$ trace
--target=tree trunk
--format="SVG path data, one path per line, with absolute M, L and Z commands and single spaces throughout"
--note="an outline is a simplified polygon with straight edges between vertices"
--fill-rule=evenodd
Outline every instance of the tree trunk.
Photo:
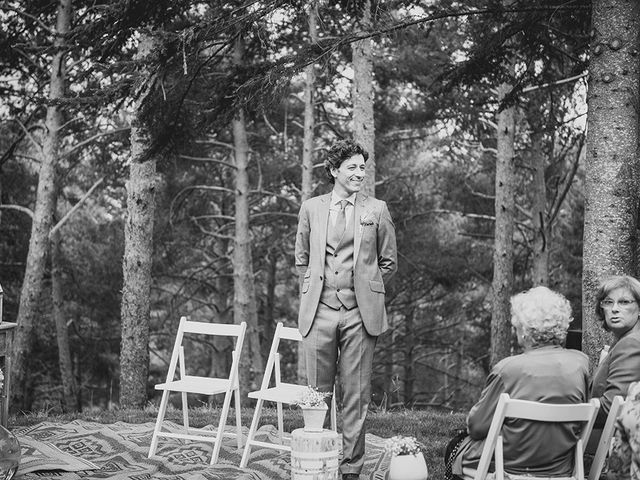
M 30 410 L 30 401 L 26 386 L 28 379 L 28 362 L 32 348 L 33 329 L 37 314 L 38 304 L 42 294 L 44 277 L 49 246 L 49 233 L 51 229 L 55 207 L 56 189 L 56 172 L 60 138 L 60 132 L 63 122 L 61 107 L 54 101 L 48 103 L 45 123 L 46 132 L 41 153 L 41 161 L 29 249 L 22 288 L 13 350 L 14 356 L 12 376 L 12 405 L 23 410 Z M 52 59 L 49 89 L 49 100 L 57 100 L 65 95 L 65 77 L 66 35 L 70 29 L 72 14 L 72 0 L 60 0 L 58 4 L 54 55 Z
M 129 168 L 129 178 L 127 182 L 127 218 L 125 226 L 125 246 L 123 262 L 123 286 L 121 312 L 122 324 L 121 352 L 120 357 L 120 406 L 125 407 L 143 407 L 147 399 L 146 387 L 148 378 L 149 358 L 148 342 L 149 338 L 151 274 L 153 243 L 153 232 L 155 201 L 154 197 L 156 164 L 156 160 L 148 160 L 142 163 L 132 162 Z M 132 149 L 147 146 L 142 144 L 149 139 L 141 136 L 140 127 L 132 127 Z
M 233 317 L 232 299 L 233 293 L 233 282 L 230 276 L 231 272 L 227 270 L 225 265 L 225 269 L 220 268 L 215 278 L 215 287 L 212 292 L 214 302 L 217 315 L 214 321 L 221 323 L 233 323 Z M 211 374 L 218 377 L 223 376 L 228 374 L 231 362 L 228 350 L 226 345 L 222 348 L 216 348 L 212 354 L 211 365 Z M 230 253 L 229 239 L 222 237 L 213 237 L 214 239 L 211 249 L 219 259 L 227 259 Z
M 61 239 L 60 230 L 52 232 L 50 244 L 51 258 L 51 271 L 53 315 L 56 328 L 56 335 L 58 348 L 59 364 L 63 390 L 64 410 L 74 412 L 79 410 L 77 386 L 75 379 L 70 347 L 68 331 L 63 308 L 64 301 L 63 288 L 63 279 L 61 263 Z
M 543 142 L 544 136 L 543 132 L 536 132 L 532 135 L 531 158 L 531 167 L 533 172 L 532 187 L 532 195 L 533 199 L 532 212 L 532 218 L 534 229 L 532 273 L 532 281 L 533 285 L 549 285 L 549 259 L 551 227 L 548 223 L 546 200 L 547 195 L 545 177 L 545 158 L 543 150 Z
M 239 110 L 233 120 L 233 130 L 235 153 L 236 179 L 235 190 L 235 231 L 233 256 L 234 284 L 234 323 L 238 324 L 245 320 L 247 327 L 247 331 L 240 366 L 241 391 L 245 392 L 256 390 L 262 374 L 264 365 L 260 347 L 253 267 L 252 260 L 251 233 L 249 219 L 249 178 L 248 174 L 249 150 L 244 114 L 243 110 Z M 241 39 L 236 42 L 234 53 L 234 59 L 237 64 L 241 64 L 243 60 L 243 45 Z
M 640 57 L 640 3 L 629 0 L 593 0 L 593 20 L 588 97 L 588 131 L 586 165 L 585 206 L 583 260 L 583 351 L 589 355 L 594 365 L 597 360 L 599 351 L 604 343 L 610 343 L 610 338 L 603 331 L 593 312 L 596 291 L 601 280 L 611 275 L 637 275 L 636 253 L 637 249 L 639 184 L 638 180 L 639 111 Z
M 515 167 L 514 156 L 515 107 L 507 107 L 498 113 L 497 130 L 497 144 L 495 186 L 495 229 L 492 290 L 493 294 L 492 303 L 491 338 L 491 366 L 495 365 L 499 360 L 509 355 L 511 350 L 510 299 L 514 277 L 513 270 L 513 240 L 515 209 L 514 186 Z M 510 90 L 510 85 L 502 84 L 499 88 L 498 98 L 500 102 Z
M 278 253 L 275 251 L 269 251 L 266 257 L 265 271 L 266 277 L 265 286 L 266 288 L 264 302 L 264 317 L 262 322 L 263 328 L 260 342 L 262 351 L 262 359 L 268 358 L 270 352 L 271 344 L 275 331 L 276 321 L 275 316 L 276 294 L 278 263 Z
M 352 60 L 354 73 L 353 88 L 353 137 L 356 142 L 360 143 L 369 154 L 366 164 L 366 175 L 362 191 L 371 196 L 375 197 L 375 174 L 376 170 L 375 151 L 374 100 L 372 53 L 372 44 L 371 37 L 352 43 Z M 361 31 L 368 31 L 372 28 L 371 7 L 371 0 L 365 0 L 362 5 L 362 15 L 359 20 Z
M 404 356 L 403 360 L 404 364 L 403 391 L 403 402 L 406 407 L 412 405 L 415 399 L 414 383 L 415 379 L 415 357 L 414 359 L 416 339 L 414 328 L 415 309 L 411 308 L 408 314 L 405 318 L 405 329 L 403 342 L 404 346 Z
M 315 66 L 312 64 L 305 67 L 305 73 L 306 79 L 304 93 L 304 125 L 303 144 L 302 167 L 301 192 L 301 203 L 311 197 L 313 192 L 313 172 L 314 154 L 315 122 Z M 312 0 L 308 6 L 309 35 L 311 43 L 317 43 L 318 39 L 316 25 L 317 5 L 316 0 Z
M 312 64 L 305 67 L 305 73 L 306 79 L 304 93 L 304 125 L 303 144 L 302 167 L 301 190 L 301 203 L 311 197 L 314 189 L 313 184 L 314 147 L 315 131 L 315 65 Z M 312 43 L 317 43 L 318 39 L 317 30 L 317 0 L 310 0 L 308 7 L 309 36 Z M 297 352 L 297 375 L 299 383 L 307 382 L 306 369 L 302 345 L 299 341 Z
M 129 178 L 126 185 L 127 193 L 127 217 L 125 225 L 125 245 L 123 263 L 123 284 L 121 314 L 120 390 L 119 401 L 121 407 L 143 407 L 147 400 L 147 387 L 149 364 L 149 339 L 150 301 L 155 203 L 155 189 L 156 159 L 151 153 L 154 144 L 149 119 L 144 107 L 157 89 L 155 79 L 149 66 L 145 66 L 140 73 L 142 78 L 147 78 L 145 87 L 136 102 L 131 129 L 131 158 L 129 168 Z M 144 34 L 139 41 L 137 59 L 144 60 L 156 47 L 156 40 Z

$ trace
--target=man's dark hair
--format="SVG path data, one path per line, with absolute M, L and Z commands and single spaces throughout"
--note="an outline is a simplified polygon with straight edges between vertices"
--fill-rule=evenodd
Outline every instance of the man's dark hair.
M 324 167 L 328 178 L 331 183 L 336 183 L 331 171 L 333 168 L 338 169 L 344 161 L 354 156 L 359 154 L 363 156 L 365 163 L 368 159 L 369 153 L 359 144 L 351 140 L 340 140 L 330 147 L 326 158 L 324 162 Z

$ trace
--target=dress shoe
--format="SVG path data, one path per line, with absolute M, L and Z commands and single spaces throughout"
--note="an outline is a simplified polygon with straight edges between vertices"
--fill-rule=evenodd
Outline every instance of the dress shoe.
M 342 480 L 359 480 L 360 476 L 359 474 L 355 473 L 344 473 L 346 474 L 342 474 Z

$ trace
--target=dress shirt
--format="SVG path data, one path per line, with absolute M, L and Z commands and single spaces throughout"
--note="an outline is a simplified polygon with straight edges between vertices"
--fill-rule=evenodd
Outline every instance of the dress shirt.
M 350 221 L 353 216 L 353 212 L 356 194 L 354 193 L 345 199 L 340 197 L 332 190 L 331 197 L 329 215 L 331 226 L 334 227 L 337 219 L 337 213 L 341 211 L 340 201 L 344 200 L 348 201 L 345 207 L 345 227 L 349 227 Z

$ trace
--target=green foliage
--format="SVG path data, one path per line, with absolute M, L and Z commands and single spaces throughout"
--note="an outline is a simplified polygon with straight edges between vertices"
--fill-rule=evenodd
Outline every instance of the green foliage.
M 315 163 L 321 163 L 326 146 L 351 132 L 349 71 L 352 42 L 370 33 L 374 42 L 377 196 L 388 202 L 398 233 L 399 273 L 388 288 L 390 332 L 378 342 L 374 383 L 374 411 L 434 405 L 463 410 L 473 402 L 488 369 L 492 252 L 495 135 L 490 123 L 500 107 L 492 90 L 506 80 L 516 87 L 510 97 L 525 113 L 517 140 L 519 228 L 514 292 L 530 286 L 531 232 L 528 153 L 534 133 L 543 131 L 549 213 L 558 205 L 552 237 L 551 283 L 572 300 L 576 318 L 580 318 L 582 172 L 569 176 L 582 130 L 568 119 L 578 112 L 574 82 L 524 93 L 524 87 L 542 85 L 582 73 L 585 68 L 589 18 L 586 0 L 553 10 L 551 1 L 515 2 L 507 12 L 499 1 L 465 2 L 373 2 L 374 32 L 361 32 L 354 21 L 363 2 L 323 2 L 319 7 L 320 42 L 310 45 L 303 2 L 268 1 L 247 6 L 240 2 L 73 2 L 78 14 L 70 38 L 70 69 L 62 147 L 65 153 L 97 133 L 120 129 L 60 158 L 60 219 L 100 177 L 105 183 L 63 228 L 64 305 L 84 407 L 106 407 L 117 394 L 124 182 L 129 154 L 129 108 L 147 86 L 154 92 L 142 110 L 154 128 L 154 154 L 159 155 L 154 251 L 149 392 L 164 376 L 180 315 L 203 321 L 232 322 L 234 195 L 231 119 L 241 107 L 246 116 L 252 150 L 249 164 L 252 244 L 261 340 L 265 354 L 277 321 L 296 325 L 298 284 L 292 258 L 300 193 L 304 67 L 315 64 L 317 77 Z M 0 73 L 18 80 L 7 87 L 7 109 L 0 112 L 1 204 L 33 205 L 37 166 L 31 134 L 37 142 L 44 112 L 50 37 L 41 25 L 52 25 L 56 2 L 26 2 L 24 16 L 6 14 L 8 29 L 0 38 Z M 0 261 L 5 298 L 5 319 L 15 318 L 30 229 L 29 217 L 17 211 L 0 209 Z M 42 299 L 43 320 L 37 332 L 32 391 L 35 409 L 57 408 L 59 382 L 49 299 Z M 439 426 L 417 420 L 411 411 L 396 432 L 387 424 L 383 432 L 423 436 Z M 154 46 L 146 58 L 134 58 L 140 33 L 153 36 Z M 283 351 L 283 376 L 295 377 L 298 352 Z M 229 53 L 239 35 L 245 41 L 245 63 L 235 66 Z M 315 195 L 329 191 L 321 168 L 314 168 Z M 203 354 L 197 369 L 213 373 L 215 356 Z M 505 58 L 518 63 L 516 78 L 505 69 Z M 228 348 L 218 345 L 221 364 L 229 361 Z M 571 185 L 562 205 L 556 203 L 566 182 Z M 197 355 L 205 346 L 194 345 Z

